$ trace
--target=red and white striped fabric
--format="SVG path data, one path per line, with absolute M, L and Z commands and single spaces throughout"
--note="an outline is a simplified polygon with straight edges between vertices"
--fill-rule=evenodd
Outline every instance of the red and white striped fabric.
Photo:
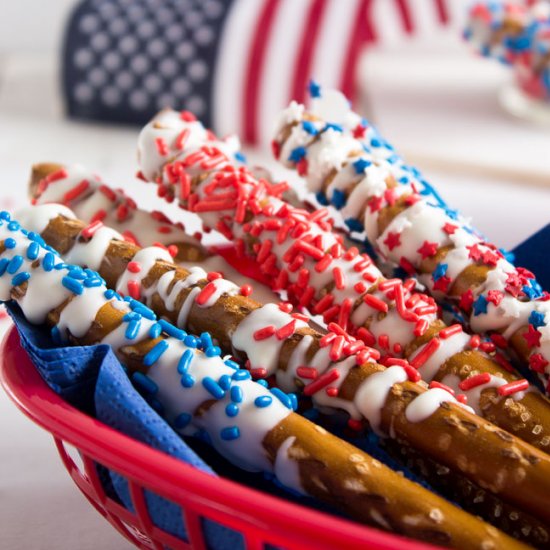
M 426 34 L 457 19 L 461 21 L 465 6 L 464 0 L 235 0 L 223 29 L 217 62 L 213 94 L 213 118 L 217 131 L 223 133 L 236 132 L 248 143 L 266 142 L 269 138 L 275 114 L 291 99 L 305 100 L 308 79 L 313 78 L 324 86 L 342 89 L 349 98 L 355 94 L 356 70 L 360 54 L 369 46 L 421 33 Z

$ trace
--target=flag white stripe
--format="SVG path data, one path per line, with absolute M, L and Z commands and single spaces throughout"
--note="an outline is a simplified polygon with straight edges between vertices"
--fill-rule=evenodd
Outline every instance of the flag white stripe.
M 215 130 L 220 134 L 236 133 L 241 136 L 243 135 L 243 112 L 242 108 L 247 69 L 250 49 L 259 16 L 264 6 L 264 2 L 256 0 L 234 0 L 223 30 L 218 50 L 218 56 L 215 67 L 213 101 L 213 117 Z
M 273 128 L 276 117 L 280 110 L 288 104 L 296 60 L 306 22 L 307 17 L 312 0 L 279 0 L 281 4 L 274 20 L 269 43 L 264 62 L 262 80 L 260 84 L 259 112 L 258 121 L 260 143 L 268 143 L 272 138 Z
M 405 34 L 403 28 L 403 24 L 400 13 L 395 0 L 387 0 L 385 1 L 374 1 L 372 4 L 372 18 L 373 24 L 378 41 L 378 44 L 385 46 L 392 46 L 402 41 Z
M 313 56 L 312 71 L 313 78 L 325 87 L 340 87 L 345 58 L 348 48 L 350 34 L 355 24 L 355 17 L 359 2 L 358 0 L 327 0 L 328 3 L 320 29 L 316 48 Z

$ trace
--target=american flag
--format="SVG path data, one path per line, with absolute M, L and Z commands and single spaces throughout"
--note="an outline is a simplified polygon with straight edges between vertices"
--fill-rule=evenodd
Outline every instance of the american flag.
M 168 106 L 191 111 L 219 133 L 237 133 L 248 143 L 267 142 L 271 133 L 274 116 L 292 99 L 304 101 L 308 81 L 313 78 L 324 86 L 342 89 L 350 97 L 354 97 L 359 57 L 366 48 L 385 44 L 392 39 L 430 33 L 461 18 L 465 9 L 465 0 L 86 0 L 77 6 L 69 20 L 64 43 L 63 84 L 68 112 L 72 117 L 143 124 L 159 109 Z

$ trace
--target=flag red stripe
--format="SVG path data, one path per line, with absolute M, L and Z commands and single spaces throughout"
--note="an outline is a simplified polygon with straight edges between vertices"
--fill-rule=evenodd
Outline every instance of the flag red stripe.
M 245 88 L 243 96 L 243 112 L 244 116 L 243 133 L 244 140 L 250 143 L 256 143 L 258 138 L 257 134 L 258 114 L 259 96 L 261 79 L 263 71 L 265 57 L 276 12 L 281 4 L 278 0 L 266 0 L 264 7 L 260 13 L 250 48 L 246 72 Z
M 438 14 L 439 19 L 441 23 L 446 24 L 449 22 L 449 14 L 447 8 L 446 1 L 444 0 L 434 0 L 434 1 L 436 5 L 436 10 Z
M 352 101 L 354 100 L 355 90 L 355 73 L 359 55 L 365 43 L 373 42 L 377 39 L 371 18 L 372 12 L 371 8 L 372 4 L 372 0 L 360 0 L 356 15 L 353 29 L 350 36 L 347 52 L 344 61 L 344 66 L 340 88 L 345 95 Z
M 327 6 L 327 0 L 312 0 L 308 14 L 306 18 L 298 53 L 296 60 L 292 81 L 291 98 L 299 102 L 303 102 L 306 96 L 306 89 L 307 83 L 311 76 L 310 72 L 316 43 L 318 39 L 321 26 L 322 19 Z
M 408 0 L 395 0 L 398 9 L 400 14 L 403 27 L 406 33 L 411 34 L 414 29 L 411 13 L 409 7 Z

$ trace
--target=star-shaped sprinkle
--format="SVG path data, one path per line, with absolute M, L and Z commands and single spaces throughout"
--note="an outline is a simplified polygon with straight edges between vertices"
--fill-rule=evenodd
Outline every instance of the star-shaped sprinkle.
M 302 127 L 308 134 L 313 135 L 317 135 L 318 131 L 315 126 L 311 121 L 302 121 Z
M 515 271 L 507 274 L 506 284 L 505 291 L 515 297 L 518 297 L 522 291 L 523 284 L 519 275 Z
M 365 136 L 367 128 L 361 124 L 358 124 L 352 131 L 353 137 L 357 139 L 363 138 Z
M 379 211 L 381 209 L 383 201 L 383 197 L 379 196 L 375 196 L 370 199 L 368 203 L 369 208 L 372 213 Z
M 461 295 L 459 303 L 459 306 L 463 311 L 470 312 L 474 301 L 472 289 L 469 289 Z
M 540 346 L 541 333 L 537 329 L 530 324 L 529 323 L 527 332 L 523 333 L 523 337 L 527 343 L 527 345 L 531 348 Z
M 495 253 L 489 250 L 488 250 L 483 253 L 483 262 L 485 265 L 492 266 L 496 266 L 499 259 L 499 256 Z
M 482 258 L 482 253 L 480 249 L 478 244 L 477 243 L 475 244 L 467 247 L 469 251 L 469 258 L 477 262 L 478 261 Z
M 437 252 L 438 248 L 438 244 L 434 242 L 430 242 L 426 240 L 422 245 L 417 251 L 422 257 L 423 260 L 429 257 L 433 257 Z
M 401 245 L 400 237 L 400 233 L 396 232 L 389 232 L 386 238 L 383 242 L 388 248 L 391 251 L 395 248 Z
M 503 292 L 498 290 L 490 290 L 487 294 L 487 300 L 492 303 L 496 306 L 498 306 L 502 300 L 504 296 Z
M 303 146 L 299 146 L 292 150 L 288 159 L 289 161 L 296 162 L 296 163 L 306 156 L 306 150 Z
M 353 166 L 357 174 L 363 174 L 366 168 L 368 168 L 372 163 L 369 161 L 363 158 L 359 158 L 359 159 L 352 163 Z
M 299 175 L 302 176 L 306 176 L 308 171 L 308 160 L 305 158 L 301 158 L 296 164 L 296 169 Z
M 446 276 L 442 276 L 436 280 L 433 285 L 433 289 L 444 293 L 448 293 L 447 292 L 451 283 L 451 279 Z
M 448 268 L 448 264 L 442 263 L 438 263 L 432 275 L 433 280 L 436 281 L 442 277 L 446 274 Z
M 543 373 L 546 367 L 550 363 L 539 353 L 530 356 L 529 361 L 530 368 L 534 371 L 538 373 Z
M 321 88 L 320 84 L 319 84 L 313 80 L 310 80 L 308 87 L 308 89 L 309 93 L 312 98 L 317 98 L 321 97 Z
M 529 317 L 529 323 L 535 328 L 541 327 L 542 326 L 546 326 L 545 319 L 545 315 L 541 312 L 536 311 L 532 311 Z
M 458 228 L 458 226 L 450 223 L 445 223 L 442 229 L 443 229 L 443 231 L 450 235 L 454 234 L 455 232 Z
M 474 313 L 475 317 L 476 316 L 487 313 L 487 309 L 488 303 L 487 299 L 482 295 L 480 295 L 473 305 Z

